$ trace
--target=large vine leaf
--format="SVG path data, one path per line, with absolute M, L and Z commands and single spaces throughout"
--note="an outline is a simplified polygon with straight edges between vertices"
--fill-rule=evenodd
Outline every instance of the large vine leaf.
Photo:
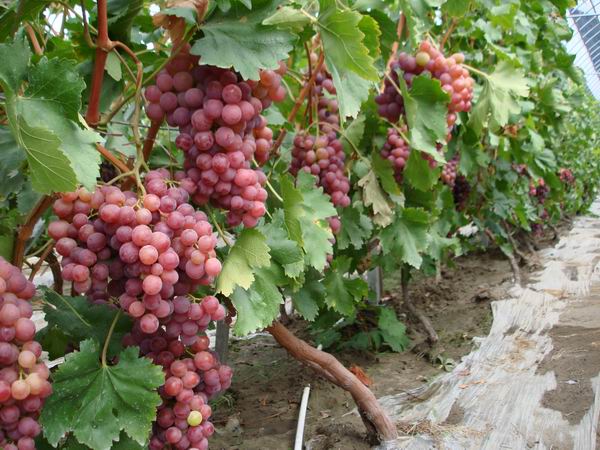
M 232 67 L 246 79 L 258 79 L 259 70 L 264 68 L 277 69 L 279 60 L 285 60 L 292 49 L 295 37 L 287 31 L 279 29 L 272 25 L 264 25 L 263 21 L 273 14 L 277 5 L 277 1 L 268 1 L 251 11 L 242 6 L 234 8 L 227 13 L 217 12 L 211 18 L 202 28 L 204 36 L 195 42 L 192 48 L 191 53 L 201 56 L 203 63 L 226 68 Z
M 292 294 L 292 300 L 295 308 L 307 321 L 314 321 L 317 317 L 320 307 L 324 302 L 326 290 L 319 276 L 313 272 L 311 277 L 307 279 L 303 286 L 296 292 Z
M 501 61 L 492 74 L 484 77 L 484 86 L 480 94 L 477 102 L 471 114 L 469 124 L 479 135 L 485 126 L 489 123 L 490 128 L 495 130 L 507 124 L 511 114 L 517 114 L 522 110 L 517 100 L 518 97 L 526 97 L 529 93 L 529 88 L 523 72 L 513 67 L 506 61 Z
M 334 260 L 331 265 L 331 270 L 327 271 L 323 282 L 326 292 L 325 301 L 328 307 L 337 311 L 344 315 L 349 316 L 354 312 L 356 304 L 368 295 L 368 284 L 361 278 L 353 278 L 346 275 L 349 271 L 351 262 L 350 258 L 345 257 L 341 257 Z
M 240 234 L 234 245 L 227 256 L 221 272 L 217 280 L 217 291 L 227 296 L 231 295 L 237 286 L 246 289 L 250 288 L 255 279 L 254 274 L 254 269 L 269 266 L 271 258 L 265 236 L 259 231 L 255 229 L 244 229 Z
M 441 83 L 437 80 L 424 76 L 418 76 L 413 79 L 412 87 L 409 91 L 404 80 L 400 78 L 400 86 L 404 102 L 409 132 L 409 139 L 411 148 L 427 153 L 440 163 L 445 163 L 443 156 L 437 151 L 436 144 L 446 142 L 447 128 L 447 106 L 450 99 L 449 95 L 441 89 Z
M 381 243 L 384 255 L 392 255 L 400 260 L 416 268 L 420 268 L 422 261 L 421 252 L 427 249 L 428 242 L 429 216 L 427 212 L 421 209 L 413 208 L 406 208 L 396 214 L 393 225 L 383 230 L 381 234 Z
M 100 345 L 94 340 L 83 341 L 79 351 L 69 354 L 53 375 L 53 393 L 46 401 L 40 419 L 47 441 L 54 446 L 68 433 L 72 433 L 77 440 L 95 450 L 107 450 L 112 448 L 114 441 L 118 440 L 122 430 L 141 445 L 146 444 L 156 412 L 156 408 L 162 401 L 156 389 L 164 383 L 164 375 L 161 368 L 152 364 L 151 360 L 138 357 L 138 348 L 130 347 L 119 354 L 119 362 L 114 366 L 102 365 L 100 361 Z
M 341 229 L 336 238 L 337 244 L 339 249 L 342 250 L 349 248 L 351 246 L 359 250 L 370 236 L 373 229 L 373 225 L 370 219 L 356 208 L 349 206 L 351 207 L 342 208 L 340 218 L 342 225 Z
M 272 259 L 280 265 L 284 270 L 286 276 L 293 278 L 297 277 L 303 272 L 304 266 L 304 255 L 302 250 L 296 241 L 289 239 L 284 224 L 284 214 L 282 210 L 277 210 L 273 215 L 272 221 L 260 227 L 260 231 L 267 237 L 267 244 L 269 248 Z
M 255 272 L 254 282 L 249 289 L 244 289 L 237 287 L 233 292 L 230 298 L 237 311 L 236 320 L 233 329 L 235 334 L 239 336 L 243 336 L 268 326 L 276 319 L 279 313 L 279 306 L 283 301 L 283 297 L 277 286 L 282 282 L 282 275 L 274 264 L 267 269 L 261 268 Z
M 389 201 L 380 185 L 376 174 L 373 169 L 370 169 L 365 176 L 358 181 L 358 186 L 363 189 L 363 201 L 366 206 L 372 206 L 374 215 L 373 220 L 374 223 L 382 227 L 386 227 L 392 222 L 394 213 L 391 206 L 391 202 Z
M 70 297 L 61 295 L 50 289 L 43 290 L 45 319 L 49 325 L 39 331 L 37 336 L 44 348 L 50 352 L 50 358 L 54 359 L 64 355 L 69 343 L 76 346 L 85 339 L 92 338 L 101 343 L 107 334 L 116 313 L 116 310 L 103 305 L 92 305 L 84 296 Z M 108 352 L 110 356 L 115 355 L 122 350 L 121 338 L 131 330 L 131 320 L 123 314 L 118 320 L 113 331 L 113 337 L 109 343 Z

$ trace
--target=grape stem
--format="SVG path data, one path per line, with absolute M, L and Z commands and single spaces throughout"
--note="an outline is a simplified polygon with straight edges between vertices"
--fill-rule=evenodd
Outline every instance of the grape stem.
M 486 79 L 486 80 L 489 79 L 489 75 L 488 74 L 473 67 L 464 63 L 462 63 L 461 66 L 469 70 L 470 71 L 479 75 Z
M 440 43 L 440 50 L 442 50 L 447 42 L 450 36 L 455 29 L 458 24 L 458 20 L 455 18 L 453 18 L 449 27 L 443 37 Z
M 19 229 L 13 252 L 13 265 L 20 269 L 23 263 L 25 250 L 27 241 L 32 235 L 34 227 L 37 222 L 47 209 L 53 203 L 53 197 L 47 195 L 42 197 L 28 215 L 23 225 Z
M 48 241 L 43 248 L 43 251 L 39 257 L 38 260 L 33 267 L 31 273 L 29 277 L 29 281 L 33 281 L 36 275 L 40 269 L 42 265 L 48 256 L 53 250 L 54 246 L 52 241 Z
M 219 235 L 223 240 L 227 246 L 232 247 L 231 243 L 225 234 L 219 223 L 216 218 L 213 210 L 209 207 L 207 207 L 207 210 L 212 221 Z
M 99 153 L 103 156 L 110 162 L 118 169 L 123 173 L 127 173 L 131 171 L 128 166 L 120 160 L 111 152 L 102 145 L 97 142 L 96 146 Z
M 406 22 L 406 18 L 403 12 L 398 19 L 397 34 L 398 40 L 392 44 L 391 52 L 386 65 L 386 75 L 390 73 L 391 65 L 395 57 L 398 50 L 400 41 L 402 40 L 402 36 L 403 32 Z M 382 80 L 381 89 L 382 91 L 384 87 L 384 80 Z
M 121 310 L 119 309 L 115 315 L 110 327 L 106 338 L 104 344 L 101 357 L 102 365 L 105 369 L 107 366 L 107 354 L 109 343 L 117 323 L 120 316 Z
M 41 55 L 43 54 L 43 50 L 40 45 L 38 41 L 37 37 L 32 27 L 29 23 L 25 23 L 25 29 L 30 39 L 36 55 Z

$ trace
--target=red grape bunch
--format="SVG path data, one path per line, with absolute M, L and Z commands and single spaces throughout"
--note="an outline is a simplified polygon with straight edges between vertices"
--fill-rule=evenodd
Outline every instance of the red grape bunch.
M 397 129 L 392 127 L 388 129 L 387 135 L 387 139 L 381 151 L 381 156 L 385 159 L 389 160 L 393 167 L 396 180 L 398 183 L 402 183 L 402 174 L 410 155 L 410 148 L 407 142 L 400 134 Z M 402 127 L 402 133 L 407 133 L 407 128 L 404 124 Z
M 0 257 L 0 447 L 5 450 L 32 450 L 36 448 L 34 438 L 40 433 L 41 429 L 37 421 L 45 398 L 51 394 L 52 387 L 49 381 L 49 369 L 40 359 L 42 352 L 41 344 L 33 340 L 37 329 L 32 319 L 32 308 L 29 302 L 35 294 L 35 286 L 27 280 L 20 270 Z
M 559 177 L 561 181 L 565 184 L 570 185 L 575 183 L 575 178 L 572 171 L 570 169 L 566 168 L 560 168 L 559 171 Z
M 441 178 L 442 182 L 451 188 L 453 188 L 455 184 L 455 181 L 457 177 L 457 172 L 458 166 L 460 159 L 458 153 L 442 168 Z
M 325 193 L 330 195 L 333 205 L 337 207 L 348 207 L 351 201 L 349 195 L 350 183 L 345 173 L 345 155 L 342 144 L 338 138 L 339 126 L 339 119 L 338 102 L 333 96 L 337 94 L 330 74 L 324 68 L 316 75 L 312 95 L 317 105 L 318 126 L 319 136 L 314 136 L 305 131 L 301 131 L 295 137 L 292 152 L 291 174 L 296 175 L 301 169 L 317 177 L 319 186 L 323 187 Z M 337 218 L 331 218 L 330 223 L 333 232 L 337 233 L 341 224 Z M 315 63 L 318 58 L 316 54 L 311 54 L 311 60 Z
M 151 358 L 155 364 L 162 366 L 165 373 L 165 384 L 158 389 L 163 401 L 158 410 L 149 446 L 149 450 L 157 450 L 168 448 L 184 450 L 208 449 L 208 439 L 214 432 L 214 427 L 209 420 L 213 413 L 207 401 L 230 386 L 233 372 L 230 367 L 221 364 L 216 354 L 209 350 L 209 338 L 201 333 L 190 347 L 177 337 L 180 333 L 179 328 L 193 327 L 196 334 L 205 330 L 211 320 L 221 320 L 224 316 L 224 310 L 215 297 L 211 296 L 204 297 L 200 302 L 193 302 L 187 297 L 178 296 L 173 300 L 174 310 L 167 325 L 150 334 L 145 333 L 137 324 L 129 335 L 124 338 L 125 345 L 139 345 L 141 355 Z M 194 326 L 194 321 L 198 320 L 201 326 Z
M 54 204 L 54 211 L 60 220 L 50 223 L 48 233 L 56 241 L 56 250 L 63 257 L 61 262 L 63 279 L 73 282 L 73 291 L 87 295 L 94 303 L 104 303 L 115 297 L 123 309 L 140 322 L 140 328 L 147 333 L 153 333 L 158 329 L 160 321 L 167 321 L 174 311 L 172 297 L 192 293 L 197 285 L 210 285 L 221 270 L 221 263 L 216 257 L 214 248 L 217 241 L 205 214 L 196 210 L 188 203 L 189 193 L 182 185 L 176 186 L 165 169 L 148 172 L 145 178 L 146 194 L 141 195 L 112 186 L 101 186 L 92 193 L 84 189 L 62 195 Z M 182 339 L 191 344 L 196 337 L 182 331 Z
M 184 174 L 177 181 L 184 181 L 194 188 L 190 193 L 194 202 L 200 205 L 211 204 L 228 211 L 228 222 L 232 227 L 242 223 L 246 227 L 254 227 L 265 212 L 267 192 L 264 188 L 266 177 L 260 168 L 252 169 L 252 163 L 264 164 L 269 160 L 273 134 L 261 112 L 274 101 L 282 101 L 287 93 L 281 82 L 281 77 L 287 70 L 282 62 L 277 70 L 262 70 L 258 81 L 244 80 L 234 71 L 205 65 L 198 66 L 199 58 L 189 54 L 189 48 L 172 60 L 156 78 L 156 84 L 148 87 L 144 94 L 149 103 L 146 107 L 146 113 L 151 120 L 158 121 L 165 117 L 169 125 L 179 127 L 180 133 L 176 139 L 176 145 L 185 152 Z
M 543 179 L 541 177 L 538 181 L 537 185 L 533 182 L 530 183 L 529 190 L 529 196 L 536 198 L 539 204 L 543 204 L 547 198 L 550 190 Z
M 453 188 L 453 195 L 455 204 L 458 210 L 462 210 L 465 206 L 468 199 L 471 191 L 471 187 L 466 178 L 462 175 L 457 175 Z

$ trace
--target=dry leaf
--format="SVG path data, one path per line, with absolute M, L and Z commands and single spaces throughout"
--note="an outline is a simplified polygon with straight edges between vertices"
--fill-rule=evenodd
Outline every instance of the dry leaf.
M 365 386 L 370 387 L 373 383 L 372 379 L 366 374 L 362 368 L 356 365 L 354 365 L 349 368 L 349 371 L 353 373 Z
M 160 12 L 153 17 L 153 22 L 155 26 L 162 27 L 166 29 L 174 45 L 178 45 L 182 41 L 185 34 L 186 23 L 184 18 Z M 208 5 L 208 0 L 169 0 L 166 5 L 166 9 L 173 8 L 178 8 L 189 9 L 196 12 L 197 21 L 201 22 L 206 12 Z

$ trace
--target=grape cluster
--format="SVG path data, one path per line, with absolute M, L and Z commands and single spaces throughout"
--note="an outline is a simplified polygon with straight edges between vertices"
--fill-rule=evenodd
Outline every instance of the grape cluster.
M 441 178 L 442 182 L 451 188 L 455 187 L 455 183 L 457 176 L 457 172 L 458 166 L 460 159 L 457 153 L 442 169 Z
M 214 432 L 214 427 L 209 419 L 213 413 L 207 401 L 230 386 L 233 372 L 230 367 L 220 364 L 217 355 L 209 350 L 209 338 L 203 334 L 198 336 L 191 345 L 186 346 L 183 339 L 178 338 L 182 331 L 197 334 L 203 332 L 212 320 L 223 320 L 224 310 L 215 297 L 208 296 L 197 302 L 190 301 L 188 297 L 178 296 L 173 299 L 173 312 L 164 328 L 160 328 L 152 334 L 147 334 L 137 324 L 129 335 L 124 337 L 125 345 L 139 345 L 141 355 L 151 358 L 155 364 L 162 366 L 165 373 L 165 384 L 158 389 L 162 399 L 153 428 L 149 446 L 149 450 L 160 450 L 166 448 L 185 450 L 206 450 L 208 446 L 208 439 Z
M 342 144 L 338 138 L 339 126 L 339 113 L 337 100 L 333 97 L 336 93 L 332 78 L 324 67 L 315 76 L 315 82 L 311 94 L 317 106 L 317 112 L 319 136 L 313 136 L 306 131 L 302 131 L 297 134 L 293 142 L 291 172 L 295 177 L 301 169 L 317 177 L 319 186 L 323 187 L 325 193 L 330 195 L 333 205 L 337 207 L 348 207 L 351 201 L 349 195 L 350 183 L 345 173 L 345 155 Z M 340 231 L 341 223 L 337 217 L 329 218 L 330 225 L 334 234 Z M 311 59 L 314 64 L 318 59 L 317 54 L 312 54 Z
M 405 139 L 402 137 L 397 129 L 392 127 L 388 129 L 387 135 L 387 139 L 381 151 L 381 156 L 390 161 L 394 169 L 395 177 L 398 183 L 402 183 L 402 174 L 409 158 L 411 149 Z M 405 125 L 401 127 L 403 133 L 407 133 L 407 128 Z
M 168 179 L 169 173 L 164 169 L 148 172 L 145 178 L 146 194 L 140 197 L 132 191 L 123 191 L 113 186 L 102 186 L 92 193 L 82 188 L 74 192 L 64 194 L 54 203 L 53 210 L 60 220 L 51 223 L 48 229 L 49 235 L 56 240 L 56 250 L 63 257 L 61 262 L 63 279 L 73 282 L 74 292 L 87 295 L 94 303 L 104 303 L 117 297 L 119 306 L 140 322 L 140 328 L 148 334 L 158 330 L 160 320 L 166 320 L 173 312 L 172 296 L 189 294 L 199 285 L 211 284 L 222 268 L 214 249 L 217 242 L 205 213 L 196 211 L 188 202 L 190 192 Z M 190 335 L 183 333 L 182 340 L 193 339 Z
M 282 101 L 287 93 L 281 82 L 281 76 L 287 71 L 283 62 L 277 70 L 262 70 L 258 81 L 244 80 L 234 71 L 205 65 L 198 67 L 198 57 L 189 54 L 189 47 L 175 58 L 157 75 L 156 84 L 148 87 L 144 93 L 148 103 L 146 113 L 151 120 L 162 120 L 165 116 L 169 125 L 179 127 L 180 134 L 176 138 L 176 145 L 185 152 L 184 173 L 179 181 L 185 181 L 192 189 L 190 193 L 193 201 L 200 205 L 211 204 L 228 211 L 228 222 L 232 227 L 242 223 L 246 227 L 253 227 L 266 212 L 265 203 L 268 192 L 263 188 L 267 178 L 259 168 L 252 169 L 252 163 L 263 164 L 269 159 L 273 134 L 261 112 L 270 106 L 273 101 Z
M 41 430 L 37 420 L 45 398 L 51 394 L 52 387 L 49 381 L 49 369 L 40 359 L 42 352 L 42 346 L 34 340 L 36 329 L 32 318 L 32 308 L 29 301 L 35 294 L 35 286 L 27 280 L 20 270 L 0 257 L 0 447 L 5 450 L 32 450 L 36 448 L 34 440 Z
M 469 197 L 471 191 L 471 187 L 466 178 L 462 175 L 458 175 L 455 180 L 453 188 L 453 195 L 455 204 L 458 210 L 463 209 Z
M 386 118 L 391 122 L 396 123 L 405 114 L 403 99 L 397 88 L 399 84 L 399 76 L 402 76 L 408 88 L 412 86 L 414 77 L 420 75 L 427 75 L 441 82 L 442 87 L 451 97 L 447 122 L 450 129 L 455 123 L 457 118 L 456 114 L 460 112 L 466 112 L 470 110 L 473 93 L 474 80 L 470 77 L 469 72 L 462 65 L 465 59 L 464 54 L 459 53 L 446 57 L 428 41 L 423 41 L 419 47 L 419 51 L 414 57 L 403 52 L 390 65 L 391 71 L 390 76 L 393 82 L 386 78 L 383 91 L 375 100 L 378 105 L 378 111 L 381 116 Z
M 534 198 L 536 198 L 539 204 L 543 204 L 547 198 L 550 190 L 543 179 L 539 179 L 537 185 L 531 181 L 529 188 L 529 195 Z
M 559 177 L 561 181 L 565 184 L 569 185 L 574 184 L 575 180 L 573 173 L 570 169 L 566 168 L 560 168 L 559 171 Z
M 514 162 L 512 166 L 516 173 L 521 176 L 528 176 L 528 169 L 526 164 L 514 164 Z

